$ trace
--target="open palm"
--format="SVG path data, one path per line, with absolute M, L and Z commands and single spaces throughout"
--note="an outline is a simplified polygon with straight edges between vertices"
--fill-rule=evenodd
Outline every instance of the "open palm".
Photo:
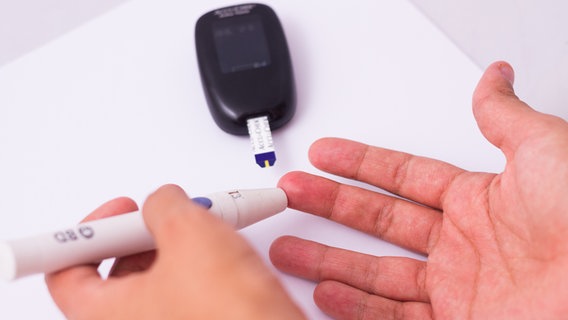
M 413 319 L 431 318 L 444 319 L 535 319 L 554 319 L 568 315 L 568 242 L 564 240 L 568 229 L 568 125 L 564 120 L 534 111 L 515 96 L 512 86 L 513 72 L 509 65 L 500 61 L 487 69 L 474 94 L 473 109 L 480 128 L 487 139 L 502 150 L 507 160 L 505 171 L 499 174 L 469 172 L 443 162 L 339 139 L 321 139 L 310 148 L 310 159 L 315 166 L 327 172 L 365 182 L 386 190 L 402 198 L 393 197 L 300 172 L 290 173 L 281 179 L 280 186 L 287 192 L 290 207 L 325 217 L 426 255 L 427 261 L 398 257 L 377 257 L 331 247 L 292 237 L 284 237 L 276 240 L 271 249 L 271 258 L 274 264 L 283 271 L 319 282 L 314 295 L 317 304 L 327 313 L 339 319 L 373 319 L 378 318 Z

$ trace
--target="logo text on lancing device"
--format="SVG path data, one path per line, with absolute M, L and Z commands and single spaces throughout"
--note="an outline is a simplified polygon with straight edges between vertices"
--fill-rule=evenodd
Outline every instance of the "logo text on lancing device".
M 56 232 L 52 235 L 56 241 L 60 243 L 65 243 L 75 241 L 82 239 L 87 239 L 85 240 L 91 239 L 94 235 L 94 231 L 91 227 L 87 226 L 81 226 L 76 229 L 69 229 L 61 231 Z

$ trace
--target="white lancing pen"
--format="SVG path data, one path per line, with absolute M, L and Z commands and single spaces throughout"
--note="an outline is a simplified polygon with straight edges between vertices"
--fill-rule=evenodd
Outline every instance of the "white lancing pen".
M 75 226 L 26 238 L 0 242 L 0 279 L 12 280 L 25 276 L 38 273 L 49 273 L 77 265 L 89 263 L 97 263 L 107 258 L 125 256 L 155 249 L 155 243 L 145 225 L 141 212 L 132 212 L 111 217 L 82 223 Z M 205 197 L 193 198 L 194 201 L 206 207 L 211 212 L 236 229 L 243 228 L 285 210 L 287 206 L 287 197 L 283 190 L 278 188 L 268 188 L 269 189 L 238 190 L 214 193 Z

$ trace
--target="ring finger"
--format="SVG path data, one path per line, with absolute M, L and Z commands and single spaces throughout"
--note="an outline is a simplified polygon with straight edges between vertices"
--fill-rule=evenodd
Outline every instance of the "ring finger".
M 369 293 L 396 300 L 405 301 L 430 302 L 425 288 L 426 272 L 426 262 L 400 257 L 378 257 L 323 245 L 318 243 L 289 236 L 285 236 L 276 240 L 270 248 L 270 259 L 276 267 L 284 272 L 307 279 L 318 282 L 329 280 L 341 282 Z

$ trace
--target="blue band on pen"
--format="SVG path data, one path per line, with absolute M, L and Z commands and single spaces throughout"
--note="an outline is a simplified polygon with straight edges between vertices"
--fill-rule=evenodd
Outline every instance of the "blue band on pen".
M 192 201 L 202 206 L 207 209 L 209 209 L 211 208 L 213 204 L 211 200 L 209 198 L 203 197 L 195 197 L 197 198 L 192 198 Z

